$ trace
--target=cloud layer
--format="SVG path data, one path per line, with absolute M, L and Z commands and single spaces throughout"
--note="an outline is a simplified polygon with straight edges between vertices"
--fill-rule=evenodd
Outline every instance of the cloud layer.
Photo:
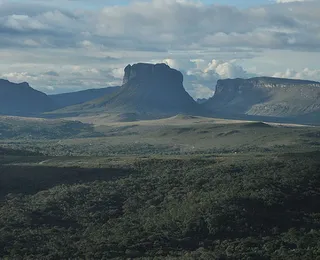
M 320 41 L 320 1 L 277 1 L 277 3 L 245 9 L 223 5 L 207 5 L 198 1 L 176 0 L 153 0 L 151 1 L 133 1 L 128 5 L 117 6 L 111 5 L 99 9 L 86 8 L 84 4 L 74 4 L 74 8 L 63 9 L 60 0 L 56 5 L 43 1 L 3 2 L 0 7 L 0 55 L 3 61 L 0 67 L 0 76 L 16 81 L 28 81 L 34 86 L 44 91 L 60 92 L 77 89 L 106 86 L 121 83 L 122 68 L 129 63 L 141 62 L 164 61 L 170 65 L 183 71 L 185 75 L 186 89 L 195 97 L 205 96 L 211 93 L 217 79 L 231 77 L 247 77 L 253 75 L 287 75 L 291 77 L 311 77 L 316 80 L 320 80 L 319 73 L 279 73 L 279 71 L 301 71 L 309 65 L 307 60 L 297 60 L 300 64 L 286 64 L 284 59 L 277 61 L 282 70 L 270 71 L 261 63 L 253 69 L 249 61 L 264 56 L 266 51 L 285 51 L 292 55 L 311 52 L 318 56 Z M 270 57 L 265 56 L 266 63 L 271 63 Z M 310 68 L 309 71 L 317 71 L 317 68 Z

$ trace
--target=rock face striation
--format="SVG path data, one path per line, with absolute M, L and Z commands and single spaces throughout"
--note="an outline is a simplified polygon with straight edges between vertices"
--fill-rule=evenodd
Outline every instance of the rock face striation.
M 29 116 L 36 115 L 43 112 L 51 110 L 55 108 L 53 101 L 45 94 L 30 87 L 28 83 L 25 82 L 17 84 L 4 79 L 0 79 L 0 115 L 10 115 Z
M 183 113 L 193 114 L 198 112 L 202 109 L 185 90 L 183 86 L 183 76 L 181 72 L 171 68 L 165 64 L 158 64 L 139 63 L 126 66 L 124 70 L 123 85 L 115 92 L 111 95 L 92 101 L 73 107 L 74 112 L 78 110 L 83 111 L 119 113 L 131 113 L 150 115 L 150 118 L 155 118 L 158 116 L 168 116 Z
M 248 79 L 234 79 L 218 80 L 214 96 L 203 105 L 212 112 L 223 114 L 238 115 L 244 115 L 287 118 L 297 118 L 308 115 L 315 118 L 318 113 L 320 122 L 320 83 L 312 81 L 287 79 L 266 77 L 260 77 Z

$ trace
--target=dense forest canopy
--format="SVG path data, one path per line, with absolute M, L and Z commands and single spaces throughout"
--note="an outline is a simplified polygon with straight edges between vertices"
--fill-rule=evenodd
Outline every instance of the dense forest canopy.
M 0 215 L 0 258 L 7 259 L 121 259 L 127 258 L 152 259 L 316 259 L 320 254 L 320 211 L 320 169 L 319 152 L 304 154 L 276 154 L 272 156 L 216 156 L 184 158 L 180 157 L 164 158 L 136 159 L 130 167 L 97 169 L 68 168 L 64 167 L 49 168 L 36 166 L 27 170 L 18 166 L 1 166 L 1 182 L 6 184 L 2 188 Z

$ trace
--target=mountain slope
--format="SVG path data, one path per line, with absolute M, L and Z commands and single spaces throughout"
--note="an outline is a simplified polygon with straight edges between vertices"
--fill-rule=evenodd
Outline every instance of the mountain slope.
M 45 94 L 30 87 L 28 83 L 24 82 L 19 84 L 13 83 L 7 80 L 0 79 L 0 114 L 5 115 L 18 115 L 23 116 L 35 115 L 47 111 L 49 111 L 55 108 L 52 100 Z
M 155 117 L 160 116 L 174 115 L 180 113 L 188 113 L 192 114 L 201 112 L 200 107 L 185 90 L 183 86 L 183 76 L 181 72 L 171 68 L 165 64 L 157 64 L 137 63 L 139 64 L 129 65 L 124 70 L 125 74 L 123 80 L 123 85 L 115 92 L 111 95 L 103 97 L 99 99 L 88 102 L 56 111 L 58 113 L 100 113 L 104 112 L 113 113 L 134 113 L 140 115 Z
M 48 96 L 53 100 L 53 101 L 57 107 L 57 108 L 61 108 L 78 104 L 85 103 L 85 102 L 99 98 L 105 95 L 109 95 L 115 92 L 119 87 L 106 87 L 108 88 L 93 89 L 89 89 L 81 91 L 51 95 Z
M 305 115 L 309 115 L 310 118 L 316 117 L 320 110 L 320 83 L 311 81 L 274 78 L 266 77 L 260 77 L 248 79 L 233 79 L 219 80 L 216 89 L 214 96 L 207 101 L 204 106 L 214 112 L 223 114 L 261 116 L 272 117 L 295 118 L 300 118 Z

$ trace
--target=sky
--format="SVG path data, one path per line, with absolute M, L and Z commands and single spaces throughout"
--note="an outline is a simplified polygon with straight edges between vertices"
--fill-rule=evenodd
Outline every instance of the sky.
M 57 0 L 53 1 L 43 0 L 0 0 L 0 77 L 15 82 L 27 81 L 34 88 L 49 94 L 120 85 L 123 77 L 123 70 L 126 65 L 140 62 L 157 63 L 162 62 L 183 72 L 185 89 L 195 98 L 209 97 L 213 94 L 217 80 L 228 78 L 266 76 L 306 79 L 320 81 L 320 0 L 173 0 Z

